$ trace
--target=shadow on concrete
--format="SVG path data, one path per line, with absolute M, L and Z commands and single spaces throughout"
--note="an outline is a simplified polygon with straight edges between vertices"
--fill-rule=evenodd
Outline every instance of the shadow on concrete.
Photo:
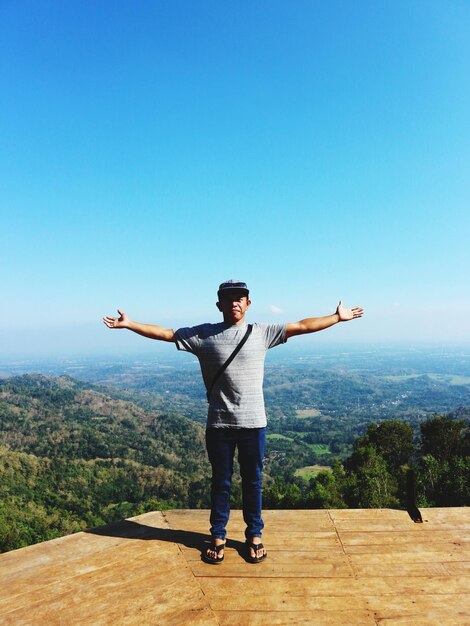
M 176 529 L 157 528 L 129 520 L 123 520 L 104 526 L 86 530 L 85 532 L 96 535 L 105 536 L 155 541 L 164 541 L 172 543 L 178 543 L 190 548 L 198 549 L 202 552 L 206 550 L 210 542 L 210 535 L 191 531 Z M 226 544 L 228 548 L 235 549 L 242 558 L 246 558 L 246 548 L 244 542 L 227 539 Z

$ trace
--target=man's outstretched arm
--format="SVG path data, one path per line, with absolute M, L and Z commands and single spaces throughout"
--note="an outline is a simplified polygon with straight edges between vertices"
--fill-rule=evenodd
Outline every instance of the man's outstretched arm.
M 128 329 L 138 334 L 151 339 L 173 342 L 175 341 L 175 334 L 173 329 L 165 328 L 161 326 L 148 324 L 144 324 L 130 320 L 127 315 L 118 309 L 119 318 L 107 316 L 103 318 L 104 324 L 109 328 L 123 329 L 124 328 Z
M 288 323 L 287 326 L 286 338 L 288 339 L 293 336 L 316 332 L 327 328 L 339 322 L 347 321 L 361 317 L 363 314 L 363 309 L 357 306 L 349 308 L 344 307 L 340 300 L 335 314 L 321 317 L 309 318 L 304 319 L 297 322 Z

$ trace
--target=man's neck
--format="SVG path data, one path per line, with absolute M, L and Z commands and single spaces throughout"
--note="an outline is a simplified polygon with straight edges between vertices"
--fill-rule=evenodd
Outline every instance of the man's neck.
M 245 324 L 246 322 L 245 317 L 244 315 L 241 319 L 236 321 L 231 318 L 225 318 L 224 316 L 224 323 L 228 326 L 241 326 Z

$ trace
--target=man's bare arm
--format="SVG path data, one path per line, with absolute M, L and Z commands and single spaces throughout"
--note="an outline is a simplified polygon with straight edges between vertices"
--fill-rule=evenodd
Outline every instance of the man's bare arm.
M 332 326 L 340 322 L 347 321 L 361 317 L 363 314 L 363 309 L 357 306 L 349 308 L 344 307 L 340 300 L 335 314 L 321 317 L 309 318 L 304 319 L 297 322 L 288 323 L 287 326 L 286 338 L 288 339 L 293 336 L 316 332 Z
M 173 329 L 166 328 L 158 325 L 144 324 L 130 320 L 125 313 L 118 309 L 119 318 L 107 316 L 103 318 L 104 324 L 109 328 L 124 329 L 122 328 L 128 329 L 138 334 L 151 339 L 171 342 L 175 342 L 175 334 Z

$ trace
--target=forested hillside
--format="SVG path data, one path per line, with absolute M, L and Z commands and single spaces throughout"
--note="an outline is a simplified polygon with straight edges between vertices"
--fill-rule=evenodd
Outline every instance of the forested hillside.
M 209 506 L 209 467 L 205 455 L 203 426 L 172 411 L 162 411 L 161 395 L 139 390 L 108 388 L 106 392 L 89 384 L 64 376 L 23 375 L 0 380 L 0 550 L 4 551 L 151 510 L 166 508 L 196 508 Z M 470 462 L 469 409 L 462 407 L 449 415 L 436 415 L 409 421 L 390 419 L 372 422 L 364 412 L 348 420 L 344 411 L 334 417 L 312 407 L 312 393 L 306 398 L 286 400 L 281 387 L 271 384 L 266 393 L 279 396 L 278 409 L 270 411 L 270 425 L 265 463 L 265 508 L 406 507 L 406 472 L 413 467 L 417 478 L 418 505 L 470 505 Z M 233 488 L 233 507 L 241 507 L 240 479 L 236 471 Z M 174 401 L 186 403 L 186 396 L 181 393 Z M 193 406 L 204 406 L 195 394 Z
M 67 377 L 47 377 L 39 375 L 25 375 L 4 380 L 0 385 L 0 429 L 2 441 L 14 450 L 19 450 L 42 456 L 64 456 L 71 459 L 125 458 L 156 467 L 161 466 L 180 472 L 196 472 L 201 468 L 204 457 L 202 446 L 204 437 L 203 429 L 193 421 L 174 414 L 146 411 L 129 401 L 125 401 L 97 391 L 90 386 Z
M 48 378 L 38 375 L 9 378 L 0 384 L 0 547 L 5 550 L 115 520 L 147 510 L 172 507 L 199 507 L 208 505 L 208 468 L 205 460 L 203 427 L 180 416 L 147 412 L 130 402 L 112 398 L 68 377 Z

